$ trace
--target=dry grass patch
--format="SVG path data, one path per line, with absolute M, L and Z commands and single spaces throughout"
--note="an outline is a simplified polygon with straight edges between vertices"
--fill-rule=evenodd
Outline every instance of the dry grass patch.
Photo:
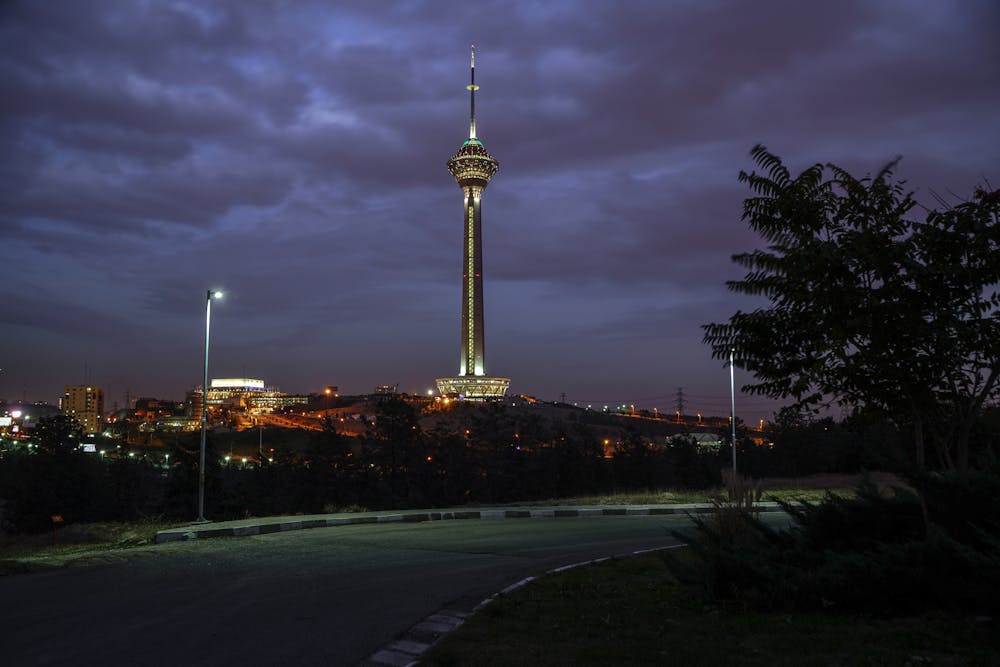
M 58 558 L 96 551 L 130 548 L 155 543 L 155 532 L 183 524 L 183 522 L 150 520 L 139 522 L 106 522 L 62 525 L 56 529 L 55 540 L 52 532 L 29 535 L 10 535 L 0 536 L 0 559 L 37 558 Z

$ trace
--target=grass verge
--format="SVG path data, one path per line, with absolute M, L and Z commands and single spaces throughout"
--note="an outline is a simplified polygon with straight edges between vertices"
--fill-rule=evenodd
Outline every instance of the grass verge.
M 533 665 L 565 666 L 676 665 L 694 666 L 815 665 L 997 665 L 1000 660 L 1000 637 L 995 620 L 946 613 L 887 619 L 835 613 L 773 614 L 734 609 L 706 602 L 674 581 L 658 556 L 649 555 L 618 560 L 548 576 L 510 594 L 501 596 L 430 650 L 421 664 L 435 667 Z
M 675 490 L 671 489 L 621 492 L 622 493 L 547 499 L 509 504 L 521 506 L 625 505 L 644 505 L 686 503 L 707 503 L 727 495 L 724 487 L 700 490 Z M 801 500 L 816 501 L 822 500 L 828 491 L 844 497 L 853 497 L 862 474 L 823 474 L 792 478 L 765 478 L 754 482 L 760 484 L 764 500 L 775 498 L 791 501 Z M 893 474 L 877 472 L 868 475 L 878 488 L 905 487 L 906 483 Z
M 52 532 L 32 535 L 13 535 L 0 537 L 0 575 L 23 573 L 51 567 L 61 567 L 74 560 L 101 553 L 154 544 L 156 532 L 179 525 L 177 521 L 169 522 L 151 520 L 140 522 L 109 522 L 82 524 L 71 524 L 57 529 L 54 541 Z

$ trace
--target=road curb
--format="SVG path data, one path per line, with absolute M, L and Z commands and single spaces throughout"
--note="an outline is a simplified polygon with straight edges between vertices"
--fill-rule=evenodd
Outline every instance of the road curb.
M 376 523 L 416 523 L 455 520 L 490 520 L 619 517 L 682 514 L 700 514 L 713 511 L 716 507 L 710 503 L 691 503 L 687 504 L 628 506 L 503 508 L 427 510 L 326 515 L 314 515 L 299 517 L 270 517 L 193 525 L 157 531 L 155 540 L 157 544 L 175 541 L 221 537 L 241 537 L 315 528 Z M 756 511 L 763 512 L 783 511 L 775 502 L 760 502 L 755 507 Z

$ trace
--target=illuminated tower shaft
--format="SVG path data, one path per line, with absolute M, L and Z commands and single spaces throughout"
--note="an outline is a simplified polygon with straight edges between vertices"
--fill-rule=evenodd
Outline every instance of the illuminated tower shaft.
M 462 299 L 460 375 L 485 375 L 484 313 L 482 248 L 481 225 L 481 195 L 482 189 L 474 186 L 462 187 L 465 194 L 464 214 L 465 218 L 463 265 L 463 282 Z
M 463 211 L 464 229 L 460 366 L 459 375 L 485 376 L 482 237 L 481 232 L 481 195 L 498 168 L 498 163 L 487 151 L 476 135 L 475 108 L 475 62 L 473 49 L 471 57 L 470 76 L 470 130 L 469 137 L 448 163 L 448 168 L 465 194 Z
M 464 236 L 462 275 L 461 338 L 459 376 L 450 378 L 438 378 L 437 383 L 440 391 L 445 394 L 453 393 L 475 400 L 503 397 L 509 385 L 509 379 L 489 377 L 486 373 L 485 362 L 482 233 L 481 216 L 481 200 L 483 192 L 498 168 L 498 162 L 485 148 L 476 135 L 475 104 L 475 55 L 473 47 L 471 58 L 470 83 L 467 87 L 470 93 L 470 134 L 455 155 L 448 162 L 447 167 L 464 193 L 463 220 Z

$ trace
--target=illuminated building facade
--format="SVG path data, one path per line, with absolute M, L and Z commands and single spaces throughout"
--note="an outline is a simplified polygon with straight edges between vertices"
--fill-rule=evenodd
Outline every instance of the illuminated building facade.
M 469 136 L 446 165 L 462 190 L 464 198 L 463 214 L 464 240 L 463 246 L 460 357 L 458 377 L 437 378 L 436 383 L 440 394 L 456 394 L 469 400 L 484 400 L 504 397 L 509 385 L 509 378 L 491 377 L 486 374 L 484 332 L 483 265 L 481 227 L 481 196 L 498 167 L 498 161 L 489 154 L 476 134 L 475 105 L 475 64 L 473 47 L 470 71 L 470 127 Z
M 303 404 L 309 402 L 309 397 L 290 395 L 266 386 L 264 380 L 248 378 L 222 378 L 211 380 L 208 392 L 208 406 L 213 407 L 222 406 L 252 412 L 267 412 L 274 409 L 296 404 Z
M 76 385 L 72 386 L 65 386 L 61 406 L 63 413 L 78 420 L 83 427 L 85 433 L 99 433 L 102 429 L 102 421 L 104 409 L 103 392 L 100 388 L 86 385 Z

